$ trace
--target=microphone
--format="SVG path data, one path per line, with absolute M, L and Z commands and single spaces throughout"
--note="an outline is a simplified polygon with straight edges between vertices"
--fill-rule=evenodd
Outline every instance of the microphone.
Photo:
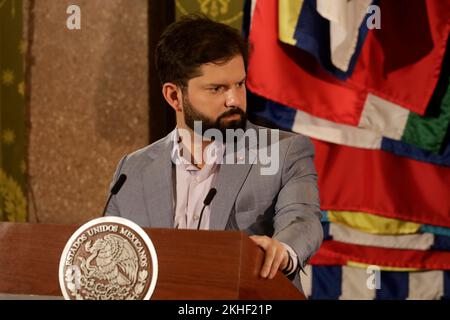
M 200 228 L 200 227 L 203 215 L 204 209 L 207 207 L 205 206 L 209 206 L 215 196 L 217 192 L 218 191 L 214 188 L 211 188 L 208 193 L 204 200 L 204 205 L 201 211 L 201 212 L 197 229 L 198 231 Z
M 104 217 L 106 213 L 106 211 L 110 201 L 111 201 L 112 196 L 117 194 L 120 190 L 125 182 L 127 178 L 128 177 L 124 174 L 121 174 L 115 183 L 111 190 L 105 206 L 103 212 L 102 217 Z

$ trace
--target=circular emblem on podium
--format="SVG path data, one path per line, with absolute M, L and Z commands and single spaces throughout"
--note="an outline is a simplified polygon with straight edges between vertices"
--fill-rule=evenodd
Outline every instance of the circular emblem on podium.
M 116 217 L 102 217 L 90 221 L 79 228 L 71 237 L 65 247 L 60 260 L 59 271 L 59 282 L 64 298 L 70 300 L 125 300 L 150 299 L 155 288 L 158 272 L 158 266 L 156 252 L 152 242 L 143 229 L 133 222 L 127 219 Z

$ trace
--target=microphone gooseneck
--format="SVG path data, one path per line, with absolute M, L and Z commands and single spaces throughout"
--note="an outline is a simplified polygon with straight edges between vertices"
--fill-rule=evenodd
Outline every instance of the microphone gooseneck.
M 112 196 L 117 194 L 120 190 L 125 182 L 127 178 L 128 177 L 124 174 L 121 174 L 117 180 L 114 185 L 111 189 L 110 194 L 108 198 L 102 214 L 102 217 L 104 217 L 106 213 L 106 211 L 110 201 L 111 201 Z
M 207 205 L 208 207 L 217 193 L 217 191 L 215 188 L 211 188 L 208 193 L 204 200 L 203 204 L 204 204 L 200 214 L 199 223 L 198 221 L 197 230 L 201 229 L 200 228 L 202 219 L 204 211 Z

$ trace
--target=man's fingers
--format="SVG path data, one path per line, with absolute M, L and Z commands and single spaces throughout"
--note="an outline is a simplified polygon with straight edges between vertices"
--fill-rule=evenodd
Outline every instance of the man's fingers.
M 265 253 L 265 258 L 263 266 L 261 272 L 261 276 L 264 278 L 268 277 L 268 276 L 271 271 L 272 266 L 275 256 L 276 252 L 276 248 L 274 247 L 270 247 Z
M 282 263 L 287 255 L 287 253 L 283 250 L 278 250 L 271 267 L 271 270 L 269 275 L 269 279 L 273 279 L 274 278 Z
M 276 249 L 277 248 L 272 245 L 272 239 L 266 236 L 250 236 L 251 239 L 259 246 L 265 251 L 265 256 L 263 265 L 260 273 L 261 277 L 266 278 L 270 274 L 271 268 L 276 253 Z
M 251 239 L 260 247 L 265 251 L 265 257 L 263 265 L 260 273 L 261 277 L 273 279 L 281 266 L 286 267 L 288 259 L 288 255 L 286 250 L 283 245 L 276 240 L 265 236 L 250 236 Z
M 270 243 L 270 238 L 269 238 L 265 236 L 250 236 L 251 241 L 252 240 L 259 246 L 265 250 L 267 250 L 268 247 Z

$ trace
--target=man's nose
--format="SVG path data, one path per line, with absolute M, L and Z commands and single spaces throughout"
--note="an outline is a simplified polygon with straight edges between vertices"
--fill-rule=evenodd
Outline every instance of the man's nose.
M 242 102 L 241 98 L 239 95 L 239 94 L 235 88 L 231 88 L 225 92 L 225 106 L 233 108 L 234 107 L 240 107 Z

